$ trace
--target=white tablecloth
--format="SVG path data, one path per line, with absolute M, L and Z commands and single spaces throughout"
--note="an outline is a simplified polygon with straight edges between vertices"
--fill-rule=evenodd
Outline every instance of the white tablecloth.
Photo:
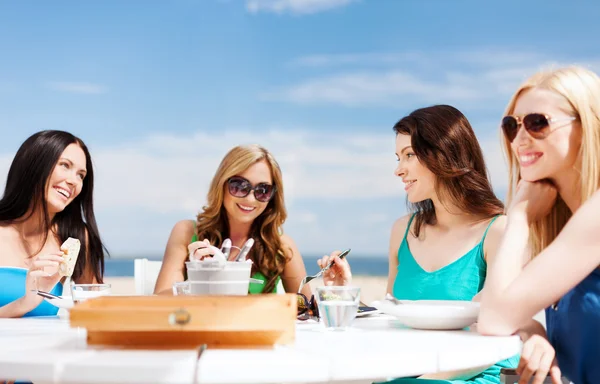
M 143 351 L 94 348 L 86 346 L 84 329 L 72 329 L 65 319 L 0 319 L 0 378 L 29 380 L 37 383 L 298 383 L 314 383 L 360 381 L 369 382 L 395 377 L 401 377 L 486 366 L 519 353 L 522 345 L 518 337 L 485 337 L 469 331 L 421 331 L 404 328 L 388 316 L 356 319 L 353 328 L 344 332 L 326 332 L 319 323 L 298 323 L 295 345 L 277 347 L 270 349 L 249 349 L 243 350 L 207 349 L 197 360 L 197 351 Z

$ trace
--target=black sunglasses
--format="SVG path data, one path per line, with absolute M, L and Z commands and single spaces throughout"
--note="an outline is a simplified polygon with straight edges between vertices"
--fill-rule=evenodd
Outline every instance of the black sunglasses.
M 518 133 L 519 127 L 522 124 L 531 137 L 538 140 L 546 138 L 552 131 L 549 124 L 562 121 L 572 121 L 578 119 L 575 117 L 569 117 L 554 119 L 546 115 L 537 113 L 526 114 L 524 117 L 509 116 L 505 116 L 502 120 L 501 126 L 503 130 L 505 137 L 511 142 L 515 139 Z
M 275 186 L 267 183 L 259 183 L 258 185 L 254 186 L 246 179 L 240 176 L 235 176 L 228 179 L 228 190 L 231 195 L 235 197 L 242 198 L 247 197 L 252 190 L 257 201 L 262 202 L 268 202 L 274 195 L 276 189 Z
M 318 321 L 319 317 L 319 313 L 317 303 L 313 294 L 309 300 L 303 293 L 297 293 L 297 320 L 304 320 L 315 319 Z

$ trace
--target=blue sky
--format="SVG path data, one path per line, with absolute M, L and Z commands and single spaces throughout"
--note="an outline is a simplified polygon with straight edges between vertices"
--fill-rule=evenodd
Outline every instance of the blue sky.
M 321 254 L 348 246 L 365 255 L 386 256 L 391 223 L 406 211 L 401 182 L 392 175 L 395 166 L 393 124 L 411 110 L 436 103 L 452 104 L 469 117 L 485 150 L 494 186 L 501 198 L 507 189 L 505 169 L 499 146 L 497 124 L 512 90 L 526 77 L 543 66 L 577 63 L 600 70 L 600 54 L 597 47 L 599 5 L 589 0 L 571 8 L 561 1 L 506 1 L 498 2 L 427 0 L 179 0 L 15 2 L 0 0 L 0 178 L 4 180 L 10 162 L 22 140 L 40 129 L 64 129 L 81 137 L 90 147 L 98 176 L 96 195 L 97 215 L 104 239 L 114 255 L 161 255 L 172 225 L 180 219 L 193 217 L 204 201 L 209 180 L 225 152 L 235 144 L 262 143 L 275 154 L 283 168 L 289 215 L 285 228 L 305 254 Z

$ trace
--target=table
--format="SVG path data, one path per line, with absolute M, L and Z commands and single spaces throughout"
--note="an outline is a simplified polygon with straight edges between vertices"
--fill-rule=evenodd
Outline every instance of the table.
M 69 327 L 68 320 L 55 318 L 0 319 L 0 379 L 26 379 L 37 383 L 207 383 L 217 384 L 236 383 L 300 383 L 371 382 L 375 380 L 489 366 L 520 352 L 521 342 L 517 336 L 501 337 L 482 336 L 471 331 L 424 331 L 407 329 L 388 316 L 356 318 L 353 329 L 343 332 L 327 332 L 320 323 L 297 323 L 296 343 L 290 346 L 277 346 L 271 349 L 208 349 L 198 358 L 197 350 L 176 351 L 155 351 L 107 349 L 86 346 L 86 330 Z

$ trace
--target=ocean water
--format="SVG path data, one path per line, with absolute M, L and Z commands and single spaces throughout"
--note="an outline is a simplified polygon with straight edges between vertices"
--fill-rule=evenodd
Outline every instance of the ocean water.
M 380 256 L 357 255 L 355 256 L 348 256 L 348 260 L 351 265 L 353 275 L 383 276 L 387 276 L 388 272 L 388 259 Z M 105 276 L 110 277 L 134 277 L 134 257 L 126 258 L 116 257 L 112 257 L 105 260 Z M 303 257 L 308 275 L 316 274 L 319 270 L 317 261 L 321 256 L 308 255 Z M 161 257 L 143 256 L 139 257 L 146 257 L 150 260 L 161 260 Z

